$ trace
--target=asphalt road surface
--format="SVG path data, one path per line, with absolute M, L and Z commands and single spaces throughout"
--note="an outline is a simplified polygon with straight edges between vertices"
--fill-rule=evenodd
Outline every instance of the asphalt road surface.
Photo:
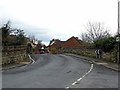
M 43 54 L 41 55 L 37 54 L 32 56 L 33 59 L 34 57 L 35 63 L 25 66 L 7 70 L 2 72 L 2 87 L 5 88 L 118 88 L 118 72 L 112 70 L 104 67 L 105 66 L 96 65 L 89 62 L 80 58 L 72 57 L 73 56 L 68 56 L 61 54 L 54 55 L 50 54 Z

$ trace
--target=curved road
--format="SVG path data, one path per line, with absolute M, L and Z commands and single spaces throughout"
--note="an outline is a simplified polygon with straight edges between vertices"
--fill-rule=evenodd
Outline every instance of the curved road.
M 32 57 L 35 61 L 35 63 L 25 66 L 12 69 L 5 71 L 2 74 L 2 84 L 3 88 L 118 88 L 118 74 L 117 72 L 106 68 L 102 66 L 97 65 L 93 65 L 93 64 L 80 58 L 72 57 L 73 56 L 68 56 L 61 54 L 56 55 L 48 54 L 41 54 L 43 55 L 35 54 L 37 55 L 32 55 Z

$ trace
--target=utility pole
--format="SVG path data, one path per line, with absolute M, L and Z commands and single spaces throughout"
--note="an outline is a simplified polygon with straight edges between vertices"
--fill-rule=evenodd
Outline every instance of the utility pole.
M 119 65 L 120 63 L 119 57 L 120 55 L 119 51 L 120 41 L 120 1 L 118 0 L 118 35 L 116 39 L 116 40 L 118 43 L 117 58 L 118 60 L 117 61 Z
M 118 0 L 118 36 L 120 33 L 120 1 Z

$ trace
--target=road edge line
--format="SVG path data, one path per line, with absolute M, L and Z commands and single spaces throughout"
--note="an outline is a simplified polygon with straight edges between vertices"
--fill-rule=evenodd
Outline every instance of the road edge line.
M 83 76 L 78 79 L 68 87 L 68 86 L 64 88 L 67 89 L 68 89 L 73 86 L 77 83 L 79 82 L 92 71 L 94 64 L 91 64 L 91 66 L 88 72 L 83 75 Z
M 96 65 L 100 65 L 98 64 L 97 64 L 98 63 L 90 59 L 87 59 L 87 57 L 83 58 L 85 57 L 81 57 L 75 54 L 66 53 L 63 55 L 66 55 L 76 57 L 89 61 L 92 63 L 96 64 Z M 101 66 L 103 66 L 107 68 L 115 71 L 120 72 L 119 66 L 118 65 L 118 69 L 108 66 L 104 65 L 101 64 Z
M 31 60 L 30 63 L 30 64 L 34 64 L 35 62 L 35 60 L 31 58 L 32 57 L 28 54 L 29 59 Z

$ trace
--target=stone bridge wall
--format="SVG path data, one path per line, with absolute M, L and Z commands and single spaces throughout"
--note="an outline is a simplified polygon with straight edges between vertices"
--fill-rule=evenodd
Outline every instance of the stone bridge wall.
M 61 49 L 57 52 L 60 53 L 70 53 L 77 54 L 83 56 L 94 58 L 96 58 L 95 50 L 97 49 L 91 48 L 92 49 L 84 48 L 64 48 L 62 49 Z M 102 52 L 102 59 L 108 61 L 117 63 L 117 49 L 116 51 L 115 47 L 113 51 L 108 53 Z
M 95 56 L 95 49 L 91 49 L 77 48 L 62 48 L 64 49 L 60 49 L 59 52 L 60 53 L 71 53 L 80 55 L 85 56 L 86 56 L 90 57 L 95 58 L 96 54 Z
M 0 65 L 3 65 L 13 63 L 17 63 L 28 60 L 27 58 L 28 58 L 26 51 L 26 46 L 6 46 L 2 48 L 2 61 L 0 58 L 1 62 L 0 60 Z

